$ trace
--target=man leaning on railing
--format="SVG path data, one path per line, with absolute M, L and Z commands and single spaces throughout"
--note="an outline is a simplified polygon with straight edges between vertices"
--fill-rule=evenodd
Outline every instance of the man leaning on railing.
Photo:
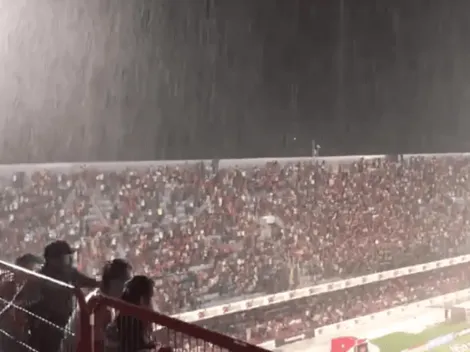
M 69 320 L 74 308 L 74 295 L 72 291 L 64 287 L 45 280 L 37 281 L 32 281 L 27 282 L 23 290 L 26 296 L 30 296 L 28 310 L 33 314 L 30 323 L 30 334 L 29 345 L 39 352 L 56 352 L 59 348 L 65 331 L 64 329 Z M 44 275 L 79 288 L 94 288 L 100 286 L 98 281 L 83 274 L 72 266 L 73 260 L 72 256 L 74 251 L 66 241 L 55 241 L 46 246 L 44 252 L 45 265 L 38 272 Z

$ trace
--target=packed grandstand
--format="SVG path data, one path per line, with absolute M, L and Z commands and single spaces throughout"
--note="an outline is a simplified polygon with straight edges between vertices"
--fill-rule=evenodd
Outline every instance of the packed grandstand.
M 98 275 L 105 262 L 117 258 L 126 258 L 136 271 L 151 277 L 156 284 L 153 306 L 158 311 L 255 344 L 264 344 L 275 341 L 273 348 L 294 340 L 297 336 L 314 337 L 322 327 L 403 305 L 466 289 L 470 278 L 470 208 L 466 205 L 470 194 L 470 156 L 461 154 L 393 157 L 382 156 L 314 158 L 267 160 L 229 160 L 194 162 L 149 162 L 88 164 L 16 165 L 0 167 L 0 219 L 2 248 L 8 248 L 2 259 L 11 261 L 25 253 L 41 254 L 45 245 L 60 238 L 78 248 L 77 266 L 92 277 Z

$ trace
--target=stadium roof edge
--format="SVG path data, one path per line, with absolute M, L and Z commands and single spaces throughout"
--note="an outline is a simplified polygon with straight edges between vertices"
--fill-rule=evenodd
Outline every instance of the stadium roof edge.
M 94 168 L 105 171 L 108 170 L 123 170 L 129 168 L 141 169 L 164 166 L 193 165 L 202 162 L 207 164 L 213 161 L 209 159 L 197 160 L 178 160 L 134 161 L 112 162 L 93 162 L 55 163 L 40 163 L 36 164 L 30 163 L 8 164 L 0 164 L 0 173 L 27 172 L 46 170 L 59 172 L 64 171 L 78 170 L 89 168 Z M 352 155 L 311 157 L 313 156 L 301 157 L 260 158 L 234 159 L 219 159 L 219 167 L 238 166 L 252 166 L 270 162 L 278 162 L 282 164 L 289 163 L 313 161 L 314 160 L 333 164 L 350 163 L 362 159 L 384 159 L 387 155 L 383 154 L 375 155 Z M 405 154 L 403 158 L 422 157 L 426 158 L 437 157 L 459 157 L 470 156 L 470 153 L 429 153 L 427 154 Z

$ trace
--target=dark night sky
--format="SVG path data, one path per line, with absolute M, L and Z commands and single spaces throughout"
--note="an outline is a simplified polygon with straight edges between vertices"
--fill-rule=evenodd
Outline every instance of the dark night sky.
M 470 111 L 470 66 L 469 0 L 356 0 L 352 1 L 328 0 L 98 0 L 84 4 L 77 0 L 49 0 L 49 6 L 30 5 L 31 1 L 17 0 L 9 13 L 10 26 L 2 31 L 10 34 L 0 43 L 5 59 L 1 66 L 4 119 L 3 158 L 5 162 L 249 157 L 309 155 L 313 137 L 322 147 L 322 154 L 334 154 L 469 151 Z

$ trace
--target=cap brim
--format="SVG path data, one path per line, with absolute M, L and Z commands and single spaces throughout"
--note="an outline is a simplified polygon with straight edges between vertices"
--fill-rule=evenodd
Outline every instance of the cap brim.
M 44 253 L 44 257 L 47 258 L 56 258 L 68 255 L 72 255 L 72 254 L 76 253 L 76 250 L 71 249 L 66 251 L 61 251 L 48 253 Z

